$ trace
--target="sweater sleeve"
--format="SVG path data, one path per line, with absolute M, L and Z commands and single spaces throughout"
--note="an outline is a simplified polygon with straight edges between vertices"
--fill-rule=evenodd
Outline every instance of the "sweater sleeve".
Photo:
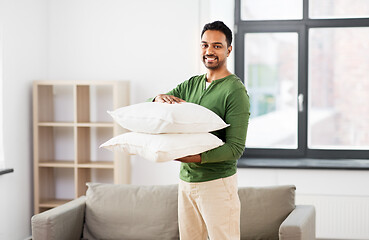
M 249 98 L 245 88 L 239 89 L 228 95 L 225 105 L 225 122 L 231 125 L 225 129 L 225 144 L 217 148 L 201 153 L 201 163 L 209 163 L 220 162 L 230 160 L 236 160 L 240 158 L 244 150 L 250 113 L 250 109 Z

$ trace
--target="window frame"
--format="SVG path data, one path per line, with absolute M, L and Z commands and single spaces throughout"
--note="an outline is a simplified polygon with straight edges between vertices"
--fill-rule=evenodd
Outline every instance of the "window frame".
M 309 0 L 303 0 L 303 18 L 299 20 L 241 20 L 241 0 L 235 0 L 235 35 L 234 39 L 235 45 L 235 73 L 244 83 L 244 65 L 245 49 L 244 42 L 245 34 L 250 33 L 275 33 L 294 32 L 298 34 L 298 95 L 303 94 L 304 98 L 303 107 L 304 111 L 298 111 L 298 149 L 292 149 L 252 148 L 246 148 L 241 158 L 296 158 L 319 159 L 369 159 L 369 150 L 324 149 L 309 149 L 307 145 L 308 135 L 308 82 L 309 34 L 309 30 L 313 28 L 340 28 L 349 27 L 353 28 L 362 27 L 369 27 L 369 18 L 349 18 L 309 19 Z

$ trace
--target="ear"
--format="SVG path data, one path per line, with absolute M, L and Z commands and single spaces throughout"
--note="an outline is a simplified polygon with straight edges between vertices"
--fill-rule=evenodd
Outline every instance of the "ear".
M 232 50 L 232 46 L 229 46 L 227 50 L 228 51 L 227 56 L 228 58 Z

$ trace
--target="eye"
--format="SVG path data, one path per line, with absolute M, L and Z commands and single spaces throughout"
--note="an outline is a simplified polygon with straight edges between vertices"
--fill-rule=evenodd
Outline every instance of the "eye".
M 201 44 L 201 48 L 207 48 L 208 46 L 208 44 Z
M 218 45 L 215 46 L 216 49 L 220 49 L 222 47 Z

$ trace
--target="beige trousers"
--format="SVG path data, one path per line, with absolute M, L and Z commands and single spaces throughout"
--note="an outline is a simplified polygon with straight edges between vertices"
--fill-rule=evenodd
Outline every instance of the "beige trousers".
M 178 195 L 178 210 L 179 224 L 180 240 L 206 240 L 209 235 L 210 240 L 240 240 L 240 201 L 238 195 L 237 175 L 235 175 L 225 178 L 205 182 L 195 183 L 190 183 L 180 180 Z

